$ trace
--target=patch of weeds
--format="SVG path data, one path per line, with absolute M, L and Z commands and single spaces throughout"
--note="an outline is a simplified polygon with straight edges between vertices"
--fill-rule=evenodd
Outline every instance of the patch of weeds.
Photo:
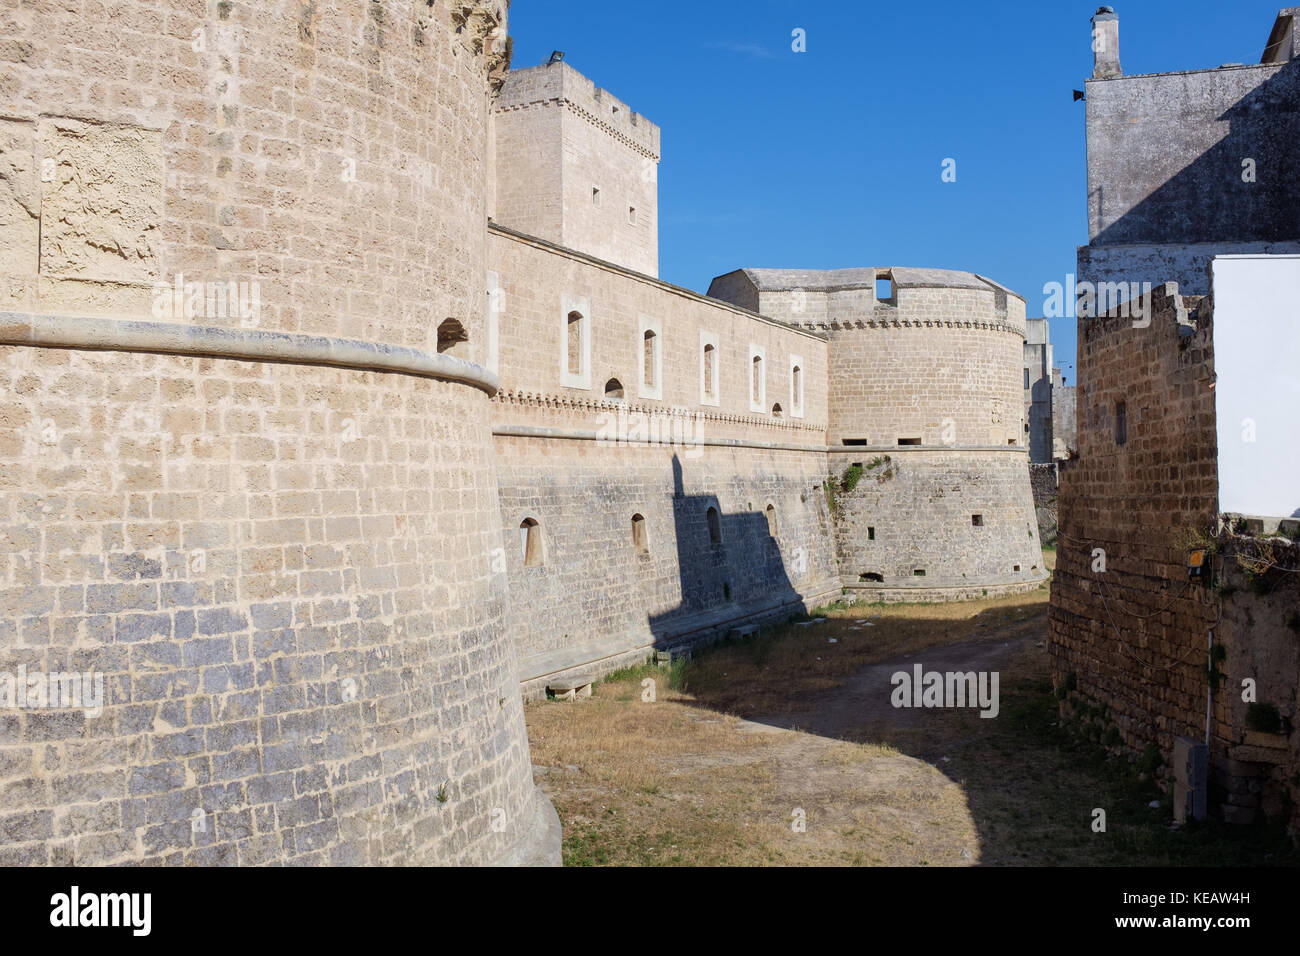
M 853 464 L 846 469 L 840 483 L 841 490 L 846 493 L 852 493 L 857 486 L 863 474 L 863 467 L 859 464 Z

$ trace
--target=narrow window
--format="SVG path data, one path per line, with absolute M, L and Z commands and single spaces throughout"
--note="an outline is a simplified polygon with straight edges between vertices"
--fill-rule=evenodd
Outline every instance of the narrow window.
M 876 529 L 870 525 L 867 530 L 868 534 L 868 540 L 875 540 L 876 533 Z
M 646 330 L 644 334 L 644 382 L 646 387 L 652 389 L 656 386 L 655 370 L 657 365 L 656 358 L 656 352 L 658 345 L 657 336 L 653 330 Z
M 543 554 L 540 527 L 537 521 L 532 518 L 525 518 L 520 525 L 521 546 L 525 566 L 539 566 L 543 564 Z
M 715 395 L 714 387 L 715 375 L 716 349 L 712 343 L 705 345 L 703 351 L 703 361 L 704 393 L 711 398 Z
M 863 438 L 842 438 L 842 444 L 846 446 L 863 446 L 867 445 L 867 439 Z
M 899 438 L 897 442 L 899 446 L 919 446 L 922 442 L 920 438 Z
M 755 355 L 752 360 L 751 379 L 751 384 L 752 402 L 756 404 L 761 404 L 763 398 L 762 393 L 763 360 L 761 356 Z
M 567 321 L 567 369 L 570 375 L 580 375 L 582 371 L 582 344 L 584 319 L 581 313 L 574 311 L 569 313 Z
M 801 416 L 803 411 L 802 371 L 800 365 L 794 365 L 792 369 L 792 415 Z
M 1029 390 L 1030 386 L 1030 371 L 1027 367 L 1023 369 L 1024 377 L 1024 388 Z
M 773 417 L 777 418 L 781 418 L 783 413 L 782 407 L 779 403 L 775 403 L 772 407 L 772 413 Z
M 596 187 L 592 187 L 592 201 L 594 205 L 599 206 L 600 204 L 600 190 Z
M 774 539 L 777 535 L 777 521 L 776 510 L 773 504 L 769 503 L 766 507 L 766 516 L 769 534 Z
M 632 206 L 628 206 L 628 223 L 634 225 L 636 224 L 636 209 Z
M 719 514 L 716 508 L 710 506 L 707 510 L 706 514 L 710 544 L 717 545 L 721 543 L 721 534 Z
M 923 569 L 915 569 L 912 574 L 917 577 L 923 577 L 926 575 L 926 571 Z
M 1115 441 L 1117 445 L 1124 445 L 1126 442 L 1127 432 L 1126 409 L 1126 402 L 1122 400 L 1115 404 Z
M 891 273 L 885 272 L 883 273 L 878 273 L 875 282 L 875 296 L 878 302 L 889 302 L 893 300 L 895 296 L 895 288 L 893 279 Z
M 631 520 L 632 528 L 632 538 L 634 547 L 638 555 L 644 555 L 649 553 L 647 532 L 645 518 L 638 513 L 633 515 Z
M 606 399 L 611 400 L 624 398 L 624 389 L 620 381 L 616 378 L 612 378 L 605 383 L 604 394 Z
M 982 514 L 971 514 L 971 524 L 975 527 L 983 527 L 983 518 Z
M 462 324 L 454 318 L 447 318 L 437 327 L 437 353 L 444 353 L 469 360 L 469 337 Z

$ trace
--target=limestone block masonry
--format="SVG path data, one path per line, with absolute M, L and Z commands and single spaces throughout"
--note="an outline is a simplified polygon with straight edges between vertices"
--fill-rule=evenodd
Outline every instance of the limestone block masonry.
M 497 377 L 478 364 L 442 352 L 438 328 L 450 318 L 476 343 L 484 339 L 489 100 L 503 66 L 505 4 L 355 4 L 130 2 L 114 5 L 110 28 L 97 6 L 39 0 L 0 11 L 0 50 L 5 51 L 0 157 L 0 664 L 2 675 L 87 673 L 102 680 L 102 707 L 52 707 L 34 697 L 0 711 L 0 864 L 373 864 L 559 862 L 558 820 L 532 783 L 515 645 L 507 630 L 507 578 L 491 559 L 503 546 L 489 411 Z
M 827 438 L 834 504 L 837 554 L 843 585 L 885 600 L 948 600 L 1033 589 L 1046 579 L 1028 472 L 1028 450 L 1024 441 L 1022 362 L 1026 328 L 1024 300 L 996 283 L 972 273 L 910 268 L 865 268 L 837 270 L 742 269 L 715 279 L 709 293 L 827 337 Z

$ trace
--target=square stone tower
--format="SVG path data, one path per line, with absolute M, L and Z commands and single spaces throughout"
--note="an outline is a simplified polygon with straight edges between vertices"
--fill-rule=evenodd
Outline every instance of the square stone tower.
M 658 127 L 563 62 L 557 62 L 510 72 L 495 102 L 493 117 L 494 184 L 491 191 L 489 216 L 499 224 L 657 278 L 657 171 L 660 137 Z

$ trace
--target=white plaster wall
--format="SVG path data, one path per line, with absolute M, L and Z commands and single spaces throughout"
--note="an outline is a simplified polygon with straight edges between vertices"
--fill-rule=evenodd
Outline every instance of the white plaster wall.
M 1270 256 L 1216 256 L 1212 262 L 1214 305 L 1214 335 L 1220 511 L 1268 517 L 1300 517 L 1300 355 L 1300 255 Z

